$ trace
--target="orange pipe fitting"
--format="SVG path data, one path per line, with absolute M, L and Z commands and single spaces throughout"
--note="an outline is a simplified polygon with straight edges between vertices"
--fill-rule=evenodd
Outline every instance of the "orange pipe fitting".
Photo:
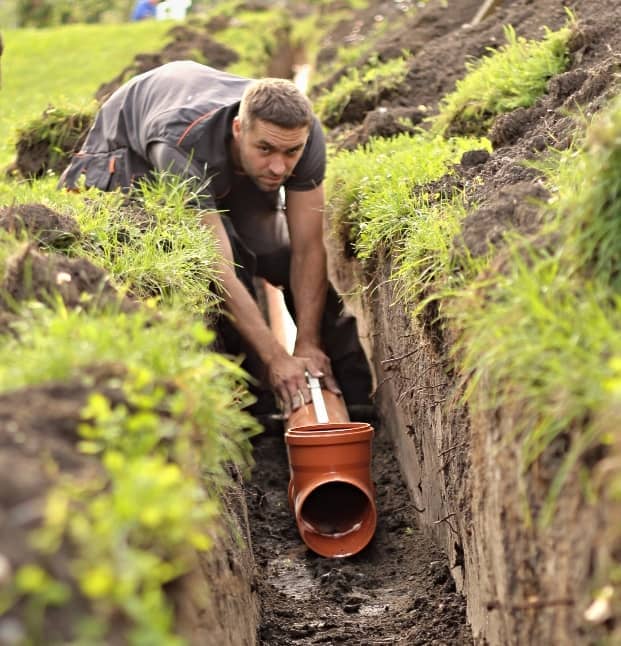
M 346 557 L 358 553 L 369 543 L 375 532 L 377 517 L 374 487 L 371 476 L 372 438 L 375 430 L 368 424 L 348 421 L 346 407 L 339 396 L 323 391 L 325 404 L 329 414 L 346 418 L 326 423 L 317 423 L 313 405 L 309 404 L 291 415 L 285 437 L 290 470 L 289 505 L 294 514 L 300 535 L 308 547 L 321 556 L 332 558 Z M 312 422 L 297 427 L 291 423 Z
M 328 421 L 335 423 L 349 422 L 349 415 L 343 397 L 336 394 L 326 389 L 321 389 Z M 291 413 L 288 419 L 288 428 L 304 427 L 321 423 L 316 413 L 315 406 L 311 403 L 307 403 L 302 406 Z

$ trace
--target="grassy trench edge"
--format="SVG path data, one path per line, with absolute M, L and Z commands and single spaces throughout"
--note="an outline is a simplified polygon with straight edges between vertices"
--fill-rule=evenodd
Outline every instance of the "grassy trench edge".
M 142 222 L 137 223 L 131 209 L 121 208 L 122 196 L 89 192 L 83 197 L 59 194 L 56 198 L 65 214 L 71 209 L 80 226 L 80 237 L 64 251 L 68 255 L 100 260 L 119 290 L 143 297 L 141 309 L 128 314 L 114 305 L 93 310 L 86 299 L 83 306 L 71 311 L 50 294 L 50 304 L 31 302 L 21 305 L 11 329 L 3 335 L 0 392 L 71 380 L 89 384 L 93 366 L 111 367 L 110 377 L 92 388 L 76 438 L 76 449 L 101 464 L 98 479 L 83 482 L 59 473 L 47 499 L 42 527 L 32 537 L 42 558 L 63 548 L 72 551 L 69 580 L 57 580 L 36 561 L 20 568 L 0 600 L 3 611 L 17 604 L 25 609 L 28 637 L 36 642 L 43 630 L 45 609 L 80 598 L 89 604 L 89 614 L 76 627 L 76 639 L 106 642 L 107 618 L 120 610 L 131 625 L 127 636 L 130 643 L 183 643 L 175 636 L 173 617 L 162 587 L 191 567 L 191 551 L 209 549 L 218 511 L 217 487 L 227 486 L 226 464 L 250 465 L 249 437 L 258 430 L 255 422 L 240 409 L 248 400 L 244 374 L 237 364 L 210 350 L 214 335 L 205 328 L 206 286 L 218 280 L 214 270 L 215 244 L 186 205 L 188 197 L 183 185 L 162 180 L 142 189 L 139 203 Z M 6 235 L 0 244 L 5 260 L 25 242 Z M 121 403 L 112 405 L 102 393 L 111 387 L 121 393 Z M 167 240 L 166 253 L 162 253 L 161 240 Z
M 483 114 L 489 125 L 493 116 L 515 108 L 515 96 L 527 97 L 530 105 L 544 92 L 548 78 L 563 71 L 568 62 L 567 47 L 576 21 L 571 15 L 568 26 L 556 32 L 547 31 L 543 41 L 526 42 L 507 29 L 507 45 L 472 65 L 455 92 L 444 99 L 428 130 L 416 135 L 401 135 L 387 142 L 377 139 L 354 151 L 341 151 L 331 160 L 327 182 L 331 233 L 342 249 L 349 250 L 371 274 L 375 258 L 388 253 L 393 260 L 393 278 L 414 317 L 421 313 L 432 299 L 438 301 L 444 324 L 454 326 L 460 341 L 452 356 L 459 373 L 468 377 L 465 400 L 483 410 L 519 401 L 524 411 L 524 425 L 516 427 L 514 439 L 521 444 L 525 472 L 556 438 L 566 438 L 570 446 L 551 486 L 546 504 L 536 521 L 545 525 L 551 521 L 560 490 L 572 469 L 586 470 L 579 460 L 590 448 L 619 444 L 619 438 L 606 424 L 619 409 L 621 385 L 619 277 L 614 268 L 621 254 L 618 212 L 621 207 L 620 99 L 588 129 L 587 140 L 561 153 L 547 151 L 545 180 L 553 198 L 541 207 L 545 224 L 534 240 L 509 231 L 502 247 L 502 272 L 492 268 L 498 253 L 490 248 L 487 254 L 473 258 L 459 241 L 460 223 L 468 209 L 476 208 L 461 191 L 447 197 L 425 191 L 425 185 L 448 172 L 463 150 L 490 147 L 485 139 L 443 137 L 460 120 L 459 132 L 481 132 L 463 121 L 479 123 Z M 611 475 L 601 495 L 620 498 L 620 478 Z M 552 251 L 544 242 L 558 235 L 567 243 Z M 519 74 L 501 72 L 520 57 Z M 487 87 L 487 102 L 481 102 L 481 86 Z M 621 580 L 619 568 L 609 576 Z
M 30 537 L 39 558 L 20 567 L 0 591 L 0 612 L 19 612 L 26 643 L 41 643 L 49 613 L 66 606 L 81 608 L 72 630 L 75 643 L 107 643 L 112 617 L 123 616 L 121 632 L 127 643 L 185 644 L 176 633 L 174 615 L 164 586 L 194 566 L 195 552 L 209 550 L 220 525 L 219 492 L 230 483 L 229 464 L 246 471 L 252 462 L 249 438 L 261 429 L 242 409 L 249 401 L 247 377 L 238 364 L 212 351 L 213 334 L 206 329 L 219 302 L 212 287 L 218 283 L 215 240 L 200 224 L 197 212 L 187 208 L 192 188 L 163 175 L 134 194 L 129 202 L 121 195 L 87 191 L 77 195 L 57 192 L 53 175 L 27 183 L 0 183 L 0 201 L 5 204 L 44 204 L 58 212 L 75 217 L 81 233 L 63 252 L 70 258 L 86 258 L 106 272 L 121 298 L 125 295 L 142 303 L 138 311 L 127 313 L 112 305 L 94 308 L 87 297 L 78 310 L 70 310 L 51 293 L 43 303 L 33 301 L 19 304 L 11 331 L 3 336 L 0 352 L 5 358 L 0 374 L 0 393 L 59 381 L 81 383 L 91 388 L 75 439 L 77 450 L 96 464 L 86 479 L 49 470 L 54 483 L 47 495 L 42 524 Z M 233 28 L 218 33 L 218 39 L 238 49 L 252 35 L 251 57 L 242 54 L 234 72 L 258 76 L 279 44 L 271 36 L 275 24 L 285 31 L 288 24 L 282 11 L 242 15 Z M 38 139 L 49 141 L 51 153 L 62 155 L 71 123 L 84 110 L 61 107 L 47 111 L 36 133 L 38 118 L 23 128 Z M 0 255 L 5 265 L 32 240 L 2 234 Z M 58 578 L 46 564 L 49 556 L 60 551 L 70 555 L 68 573 Z M 118 391 L 121 403 L 112 404 L 103 392 Z M 110 375 L 93 384 L 93 369 Z

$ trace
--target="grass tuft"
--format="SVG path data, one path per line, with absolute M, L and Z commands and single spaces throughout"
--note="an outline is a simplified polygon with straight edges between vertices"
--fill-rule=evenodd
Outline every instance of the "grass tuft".
M 188 206 L 193 196 L 188 183 L 161 172 L 150 182 L 145 182 L 133 194 L 135 199 L 128 203 L 119 193 L 105 194 L 95 190 L 87 191 L 92 200 L 83 202 L 75 215 L 83 234 L 80 240 L 81 248 L 73 252 L 86 257 L 109 272 L 117 284 L 123 285 L 137 299 L 156 298 L 164 304 L 176 303 L 184 309 L 202 311 L 218 302 L 213 287 L 218 280 L 217 265 L 217 248 L 212 232 L 200 224 L 200 212 Z
M 385 93 L 399 86 L 406 77 L 408 71 L 407 52 L 404 56 L 392 59 L 383 63 L 379 62 L 376 56 L 371 58 L 369 62 L 359 70 L 355 68 L 339 79 L 332 88 L 321 93 L 314 102 L 315 111 L 319 118 L 329 127 L 337 125 L 349 105 L 354 104 L 364 106 L 369 109 L 375 106 L 381 94 Z
M 73 153 L 79 150 L 86 136 L 94 118 L 94 112 L 84 112 L 68 107 L 50 107 L 45 110 L 41 116 L 21 126 L 16 132 L 17 144 L 17 167 L 22 175 L 29 178 L 39 177 L 50 171 L 58 174 L 67 166 Z
M 569 61 L 568 42 L 572 34 L 571 25 L 556 31 L 545 29 L 545 37 L 540 41 L 529 41 L 516 35 L 515 30 L 509 25 L 504 28 L 507 43 L 497 51 L 490 50 L 491 54 L 479 61 L 466 63 L 467 75 L 456 84 L 456 90 L 442 99 L 439 114 L 432 119 L 432 130 L 439 134 L 484 134 L 495 116 L 520 108 L 530 107 L 545 91 L 548 80 L 565 69 Z
M 403 134 L 390 139 L 372 139 L 366 146 L 337 154 L 330 161 L 326 183 L 332 232 L 342 243 L 351 243 L 359 259 L 368 260 L 379 248 L 391 246 L 393 254 L 398 255 L 407 244 L 407 236 L 421 230 L 432 216 L 429 212 L 431 196 L 414 188 L 437 179 L 450 172 L 450 165 L 458 162 L 464 152 L 474 148 L 489 147 L 489 143 L 483 140 L 431 138 L 425 134 L 413 135 Z
M 621 292 L 621 191 L 621 96 L 618 96 L 609 109 L 596 118 L 589 130 L 584 152 L 571 157 L 571 163 L 565 165 L 565 173 L 562 179 L 564 185 L 559 187 L 552 205 L 561 223 L 569 244 L 565 247 L 564 254 L 567 264 L 580 269 L 588 279 L 609 285 L 616 293 Z M 593 179 L 585 184 L 585 178 Z

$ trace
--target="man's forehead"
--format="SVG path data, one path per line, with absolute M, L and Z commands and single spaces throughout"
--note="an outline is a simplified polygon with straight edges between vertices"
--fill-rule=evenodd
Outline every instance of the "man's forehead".
M 257 142 L 263 142 L 275 147 L 284 148 L 294 148 L 305 144 L 309 134 L 309 128 L 305 126 L 293 129 L 281 127 L 263 120 L 256 119 L 249 131 L 253 139 Z

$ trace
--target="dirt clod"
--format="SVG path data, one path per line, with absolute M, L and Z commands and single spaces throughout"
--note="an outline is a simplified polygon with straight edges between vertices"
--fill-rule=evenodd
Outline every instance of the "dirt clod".
M 0 208 L 0 227 L 20 238 L 26 232 L 28 237 L 44 247 L 56 249 L 65 249 L 79 238 L 80 231 L 76 221 L 71 217 L 57 213 L 42 204 L 23 204 Z

